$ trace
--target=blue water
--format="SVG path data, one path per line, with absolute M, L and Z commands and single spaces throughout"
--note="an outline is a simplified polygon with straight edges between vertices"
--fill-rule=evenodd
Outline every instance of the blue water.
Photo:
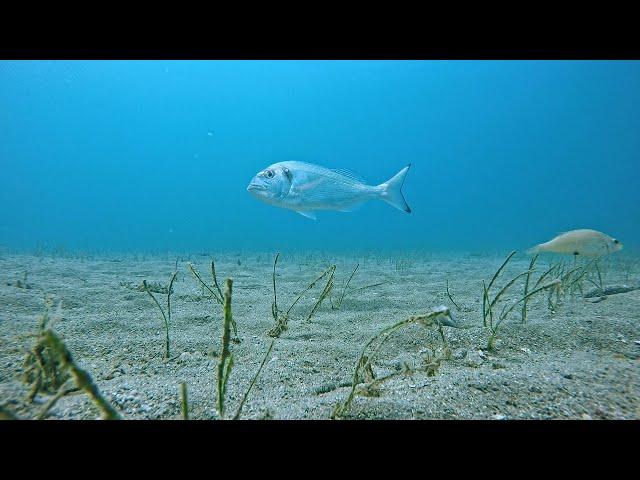
M 523 249 L 572 228 L 595 228 L 620 239 L 629 250 L 640 248 L 640 62 L 590 61 L 255 61 L 0 61 L 0 246 L 12 249 L 58 248 L 104 251 L 205 251 L 251 249 L 281 249 L 476 251 Z M 403 191 L 413 212 L 407 215 L 382 202 L 371 202 L 354 213 L 320 212 L 315 222 L 290 211 L 260 203 L 245 190 L 252 176 L 267 165 L 284 160 L 297 160 L 353 170 L 374 185 L 386 180 L 408 163 L 412 163 Z

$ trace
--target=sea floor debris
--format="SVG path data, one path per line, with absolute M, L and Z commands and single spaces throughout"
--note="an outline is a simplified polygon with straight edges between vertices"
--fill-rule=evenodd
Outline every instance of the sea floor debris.
M 416 323 L 393 334 L 376 353 L 368 352 L 358 374 L 357 392 L 343 418 L 492 418 L 498 414 L 511 418 L 640 418 L 639 328 L 640 290 L 636 290 L 640 259 L 628 255 L 623 261 L 597 266 L 586 261 L 562 263 L 542 255 L 531 266 L 531 257 L 515 254 L 502 268 L 485 297 L 481 279 L 487 285 L 505 257 L 493 255 L 417 255 L 399 269 L 391 257 L 336 255 L 281 256 L 273 277 L 273 254 L 261 253 L 243 256 L 216 254 L 216 266 L 233 280 L 233 314 L 239 342 L 228 342 L 234 363 L 226 381 L 224 418 L 329 418 L 337 404 L 345 403 L 353 386 L 353 374 L 364 345 L 383 329 L 441 302 L 449 306 L 462 328 L 444 327 L 446 346 L 435 325 L 425 328 Z M 51 389 L 38 388 L 32 402 L 28 399 L 37 375 L 32 369 L 30 381 L 24 382 L 25 358 L 42 336 L 42 297 L 51 293 L 50 317 L 60 318 L 51 327 L 73 359 L 122 418 L 217 419 L 217 372 L 224 315 L 216 282 L 208 283 L 211 292 L 197 280 L 179 274 L 172 286 L 170 331 L 171 353 L 184 359 L 167 362 L 157 351 L 163 328 L 157 306 L 144 292 L 134 293 L 116 287 L 123 278 L 165 278 L 174 268 L 174 257 L 118 258 L 118 263 L 97 257 L 79 262 L 70 257 L 2 256 L 0 265 L 6 272 L 29 272 L 30 290 L 0 283 L 0 416 L 23 418 L 95 418 L 104 414 L 76 383 L 69 367 L 56 360 L 56 371 L 66 377 L 52 382 L 51 369 L 42 372 Z M 299 299 L 290 313 L 287 334 L 272 338 L 266 334 L 272 327 L 273 280 L 277 277 L 277 307 L 285 312 L 309 282 L 324 273 L 323 277 Z M 499 327 L 493 351 L 487 348 L 488 327 L 483 327 L 483 297 L 487 324 L 510 311 Z M 309 320 L 305 320 L 327 287 L 331 265 L 336 265 L 332 286 Z M 544 285 L 549 287 L 528 297 L 526 323 L 522 323 L 522 298 Z M 195 257 L 194 269 L 207 270 L 211 257 Z M 46 343 L 45 355 L 60 358 L 50 343 Z M 588 303 L 604 293 L 608 300 Z M 505 286 L 518 276 L 514 282 L 494 301 Z M 161 306 L 163 294 L 155 294 Z

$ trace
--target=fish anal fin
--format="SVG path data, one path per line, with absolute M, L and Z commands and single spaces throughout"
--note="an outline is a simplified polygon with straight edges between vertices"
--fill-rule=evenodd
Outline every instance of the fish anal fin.
M 360 208 L 364 205 L 365 201 L 358 201 L 350 205 L 341 207 L 337 210 L 343 212 L 352 212 L 359 209 Z
M 304 216 L 313 220 L 316 220 L 317 218 L 315 212 L 311 211 L 296 210 L 296 212 Z

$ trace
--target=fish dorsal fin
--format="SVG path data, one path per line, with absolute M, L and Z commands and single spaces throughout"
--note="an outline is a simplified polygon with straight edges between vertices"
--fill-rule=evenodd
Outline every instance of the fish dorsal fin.
M 337 174 L 341 175 L 348 178 L 353 181 L 364 184 L 368 183 L 363 179 L 363 178 L 351 171 L 346 169 L 329 169 L 332 171 Z
M 316 220 L 317 218 L 315 212 L 311 211 L 296 210 L 296 212 L 304 216 L 313 220 Z

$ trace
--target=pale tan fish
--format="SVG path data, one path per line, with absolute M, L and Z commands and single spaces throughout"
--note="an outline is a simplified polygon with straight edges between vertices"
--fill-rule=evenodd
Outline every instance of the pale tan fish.
M 549 241 L 538 245 L 528 250 L 527 254 L 533 254 L 545 252 L 576 255 L 591 256 L 598 256 L 612 253 L 620 250 L 624 247 L 618 240 L 598 231 L 590 229 L 579 229 L 563 233 Z

